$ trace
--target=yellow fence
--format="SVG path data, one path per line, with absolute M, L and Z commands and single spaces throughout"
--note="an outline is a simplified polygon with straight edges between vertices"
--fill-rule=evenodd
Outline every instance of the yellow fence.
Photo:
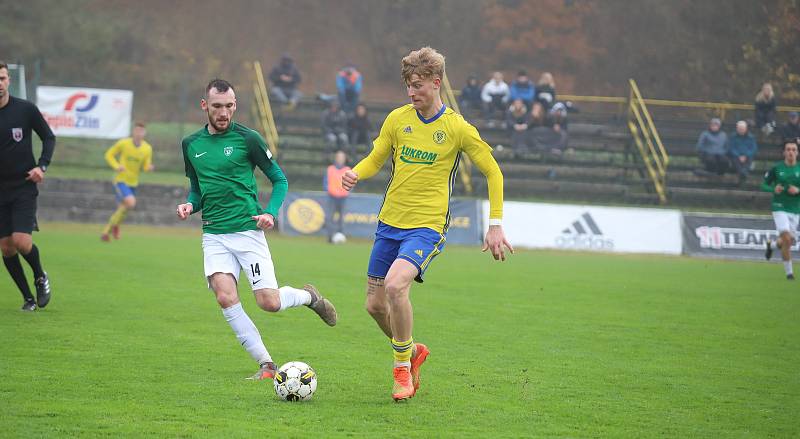
M 471 182 L 471 177 L 472 163 L 466 155 L 462 155 L 459 167 L 459 171 L 463 185 L 467 194 L 472 194 L 473 190 Z M 446 74 L 445 74 L 442 82 L 444 94 L 443 98 L 444 104 L 448 106 L 458 113 L 460 113 L 460 109 L 456 97 L 455 93 L 451 86 Z
M 254 78 L 253 87 L 256 100 L 256 115 L 265 137 L 267 143 L 273 156 L 276 156 L 278 152 L 278 143 L 279 139 L 278 134 L 263 75 L 263 72 L 259 61 L 253 61 Z
M 654 186 L 656 192 L 662 205 L 667 202 L 666 183 L 667 167 L 669 163 L 669 157 L 665 149 L 642 96 L 635 81 L 630 79 L 630 93 L 628 101 L 628 125 L 634 142 L 639 152 Z

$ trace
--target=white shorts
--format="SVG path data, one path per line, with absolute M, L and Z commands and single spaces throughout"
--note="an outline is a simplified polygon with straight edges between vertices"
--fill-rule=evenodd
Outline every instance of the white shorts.
M 265 288 L 277 289 L 278 285 L 270 252 L 263 231 L 259 230 L 253 230 L 226 234 L 213 234 L 203 233 L 202 238 L 202 245 L 204 257 L 204 269 L 206 278 L 215 273 L 229 273 L 233 275 L 238 283 L 240 271 L 244 270 L 254 291 Z
M 791 213 L 783 211 L 774 211 L 772 212 L 776 228 L 779 233 L 785 232 L 789 232 L 794 238 L 796 235 L 796 231 L 798 227 L 798 223 L 800 222 L 800 214 Z

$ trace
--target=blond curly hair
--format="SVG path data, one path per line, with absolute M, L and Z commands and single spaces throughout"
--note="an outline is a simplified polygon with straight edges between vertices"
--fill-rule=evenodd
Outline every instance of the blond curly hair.
M 445 57 L 434 49 L 430 47 L 423 47 L 423 48 L 413 51 L 403 58 L 401 63 L 402 67 L 401 72 L 403 81 L 407 83 L 411 81 L 411 75 L 416 74 L 424 79 L 431 79 L 437 77 L 441 80 L 444 76 L 445 66 Z

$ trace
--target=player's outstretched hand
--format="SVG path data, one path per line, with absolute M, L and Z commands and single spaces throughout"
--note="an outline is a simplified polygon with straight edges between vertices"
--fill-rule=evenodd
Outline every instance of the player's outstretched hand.
M 39 183 L 43 181 L 44 177 L 44 173 L 41 168 L 37 166 L 30 170 L 27 174 L 26 180 L 32 181 L 35 183 Z
M 782 193 L 784 188 L 783 187 L 781 184 L 777 184 L 775 187 L 774 192 L 775 194 L 779 194 Z
M 274 227 L 274 218 L 270 213 L 266 213 L 259 215 L 250 217 L 257 222 L 257 228 L 264 230 L 268 230 Z
M 186 220 L 191 214 L 193 210 L 193 205 L 190 203 L 184 203 L 186 204 L 181 204 L 177 206 L 177 214 L 178 218 L 182 220 Z
M 358 181 L 358 176 L 353 170 L 347 170 L 342 177 L 342 186 L 348 191 L 352 190 Z
M 789 185 L 787 191 L 790 195 L 795 195 L 799 193 L 800 191 L 800 189 L 797 187 L 793 185 Z
M 501 225 L 493 225 L 489 227 L 484 240 L 482 251 L 490 250 L 495 260 L 505 261 L 506 257 L 503 247 L 504 246 L 513 254 L 514 250 L 510 243 L 507 241 Z

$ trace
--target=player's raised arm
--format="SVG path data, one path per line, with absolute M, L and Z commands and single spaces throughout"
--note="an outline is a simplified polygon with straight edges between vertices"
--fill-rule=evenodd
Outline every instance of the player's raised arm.
M 506 238 L 502 226 L 503 204 L 503 175 L 496 161 L 491 153 L 491 148 L 480 137 L 476 128 L 465 122 L 462 140 L 462 148 L 487 180 L 490 207 L 489 222 L 489 227 L 485 237 L 482 251 L 490 250 L 495 260 L 505 260 L 505 253 L 503 246 L 513 253 L 513 248 Z
M 373 142 L 373 148 L 367 156 L 363 159 L 351 170 L 346 172 L 342 178 L 342 185 L 348 191 L 352 189 L 360 179 L 366 179 L 370 178 L 378 173 L 391 153 L 391 149 L 394 144 L 394 119 L 391 112 L 382 125 L 379 136 Z
M 253 132 L 246 140 L 251 161 L 265 174 L 272 184 L 272 191 L 269 202 L 266 208 L 262 210 L 260 214 L 254 218 L 257 222 L 259 228 L 266 229 L 271 228 L 282 204 L 288 191 L 288 181 L 278 164 L 273 160 L 272 155 L 264 141 L 258 133 Z M 260 218 L 265 214 L 271 215 L 272 218 Z

